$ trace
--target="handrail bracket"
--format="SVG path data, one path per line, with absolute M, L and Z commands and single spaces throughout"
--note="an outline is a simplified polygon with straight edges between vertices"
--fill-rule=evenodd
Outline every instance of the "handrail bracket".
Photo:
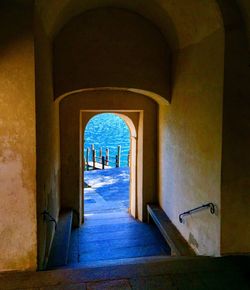
M 215 214 L 215 205 L 212 203 L 206 203 L 208 204 L 204 204 L 200 206 L 184 212 L 179 215 L 179 219 L 180 223 L 183 223 L 183 218 L 184 216 L 192 214 L 194 212 L 207 208 L 209 208 L 211 214 Z

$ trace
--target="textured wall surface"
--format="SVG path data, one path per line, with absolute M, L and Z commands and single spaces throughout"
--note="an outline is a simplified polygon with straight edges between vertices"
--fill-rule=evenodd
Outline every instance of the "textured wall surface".
M 250 156 L 249 152 L 250 144 L 250 82 L 250 66 L 249 49 L 246 31 L 246 24 L 242 18 L 238 7 L 231 1 L 225 1 L 228 6 L 222 6 L 223 15 L 225 20 L 225 69 L 224 80 L 223 123 L 223 135 L 221 201 L 222 203 L 221 248 L 222 254 L 239 253 L 250 252 L 250 219 L 248 218 L 250 206 Z
M 36 269 L 36 202 L 35 139 L 35 104 L 34 73 L 34 45 L 32 29 L 32 14 L 30 10 L 22 6 L 13 7 L 9 5 L 0 4 L 0 36 L 1 40 L 0 49 L 0 163 L 0 262 L 0 271 L 7 270 L 15 270 Z
M 43 269 L 46 265 L 55 229 L 54 223 L 45 221 L 41 213 L 46 209 L 57 221 L 60 207 L 60 192 L 59 188 L 60 178 L 60 158 L 59 135 L 59 121 L 58 104 L 54 104 L 52 69 L 52 48 L 51 41 L 45 33 L 39 17 L 36 17 L 35 29 L 36 37 L 35 47 L 36 55 L 36 110 L 37 136 L 36 134 L 37 142 L 37 205 L 38 233 L 37 237 L 38 243 L 38 268 Z
M 55 98 L 67 92 L 85 88 L 108 87 L 135 88 L 154 92 L 167 99 L 169 96 L 169 52 L 165 39 L 158 29 L 151 23 L 144 18 L 134 13 L 119 9 L 106 8 L 86 12 L 71 20 L 56 37 L 54 41 L 54 84 Z
M 215 255 L 220 254 L 220 193 L 222 130 L 222 107 L 223 85 L 223 31 L 221 30 L 200 42 L 185 48 L 176 55 L 174 62 L 173 91 L 171 104 L 167 109 L 161 108 L 160 113 L 160 155 L 164 157 L 160 164 L 160 204 L 181 233 L 198 254 Z M 179 224 L 178 214 L 208 202 L 214 202 L 217 207 L 217 215 L 212 215 L 206 210 L 185 218 L 185 224 Z

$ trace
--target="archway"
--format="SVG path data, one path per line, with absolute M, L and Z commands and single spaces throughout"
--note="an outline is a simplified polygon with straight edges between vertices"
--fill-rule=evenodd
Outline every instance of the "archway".
M 140 220 L 146 220 L 147 216 L 146 211 L 146 204 L 156 201 L 157 170 L 148 170 L 148 168 L 156 168 L 157 160 L 157 103 L 151 99 L 143 95 L 125 90 L 117 89 L 112 90 L 102 89 L 97 90 L 74 92 L 61 99 L 59 104 L 60 124 L 60 142 L 61 148 L 60 152 L 61 158 L 61 208 L 72 208 L 79 213 L 80 221 L 79 226 L 82 222 L 82 190 L 83 186 L 82 179 L 82 174 L 83 170 L 82 165 L 83 158 L 80 155 L 83 139 L 82 135 L 83 129 L 91 117 L 98 113 L 105 112 L 111 112 L 125 115 L 127 122 L 131 118 L 137 132 L 136 137 L 137 150 L 136 167 L 136 177 L 135 181 L 137 193 L 137 209 L 131 209 L 132 215 L 136 217 Z
M 143 124 L 138 121 L 143 118 L 143 111 L 133 111 L 131 110 L 127 111 L 119 110 L 114 111 L 100 110 L 96 111 L 82 110 L 81 113 L 81 119 L 80 123 L 81 129 L 80 131 L 83 135 L 80 136 L 80 140 L 83 140 L 83 142 L 80 146 L 80 156 L 81 164 L 85 164 L 86 159 L 83 153 L 84 143 L 84 132 L 86 131 L 86 127 L 92 118 L 101 114 L 107 113 L 111 113 L 115 114 L 121 118 L 128 128 L 130 132 L 130 159 L 129 161 L 130 165 L 129 198 L 129 212 L 134 218 L 138 218 L 138 212 L 142 212 L 142 185 L 142 169 L 143 147 L 142 148 L 143 140 L 143 134 L 138 134 L 138 130 L 143 131 Z M 80 194 L 83 198 L 82 199 L 82 211 L 84 214 L 84 177 L 82 178 L 82 174 L 84 167 L 80 165 L 80 180 L 82 180 L 80 187 Z
M 135 201 L 136 191 L 135 186 L 136 138 L 136 130 L 132 120 L 125 115 L 118 113 L 105 112 L 98 113 L 90 119 L 84 129 L 83 139 L 83 158 L 84 164 L 83 181 L 83 212 L 85 216 L 90 215 L 107 212 L 131 212 L 131 207 L 135 209 Z M 131 206 L 131 195 L 133 202 Z

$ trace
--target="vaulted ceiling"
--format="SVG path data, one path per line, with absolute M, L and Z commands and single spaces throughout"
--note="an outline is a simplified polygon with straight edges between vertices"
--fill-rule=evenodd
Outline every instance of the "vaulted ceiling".
M 169 1 L 161 0 L 135 0 L 131 1 L 125 0 L 77 0 L 73 1 L 69 0 L 63 0 L 59 1 L 53 0 L 37 0 L 37 11 L 41 18 L 46 32 L 51 38 L 73 17 L 88 10 L 103 7 L 109 7 L 124 8 L 139 14 L 147 18 L 157 25 L 166 37 L 170 46 L 174 49 L 182 48 L 191 44 L 196 43 L 203 39 L 222 27 L 222 22 L 220 10 L 215 0 L 206 0 L 206 6 L 203 1 L 191 0 L 173 0 Z

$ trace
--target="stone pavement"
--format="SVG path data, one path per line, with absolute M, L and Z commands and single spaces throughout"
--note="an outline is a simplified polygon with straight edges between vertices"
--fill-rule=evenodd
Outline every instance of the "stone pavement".
M 76 269 L 68 269 L 40 272 L 4 273 L 0 273 L 0 290 L 16 289 L 43 290 L 74 290 L 78 289 L 97 290 L 123 290 L 127 289 L 144 290 L 229 290 L 250 290 L 249 277 L 249 257 L 234 257 L 212 258 L 205 257 L 183 258 L 176 258 L 172 257 L 161 260 L 143 260 L 128 264 L 124 260 L 124 264 Z

